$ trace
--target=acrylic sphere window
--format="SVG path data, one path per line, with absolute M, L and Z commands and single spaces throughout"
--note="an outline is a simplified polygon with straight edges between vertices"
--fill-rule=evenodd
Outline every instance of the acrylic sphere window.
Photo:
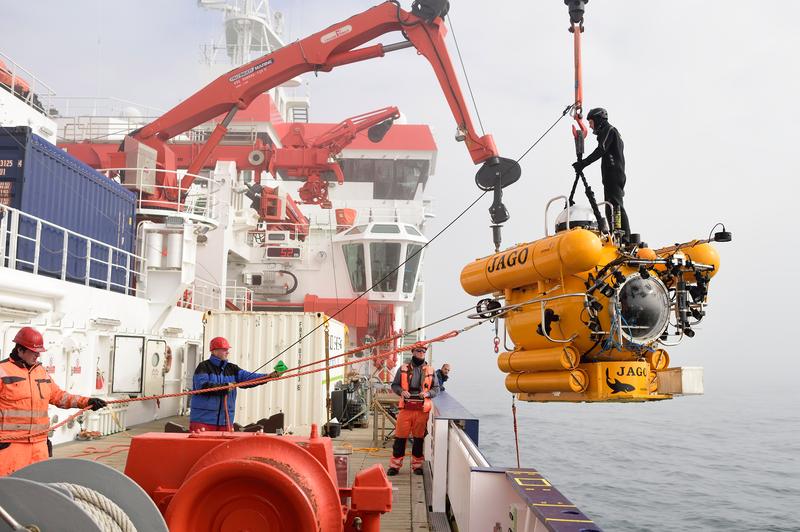
M 660 337 L 668 325 L 670 304 L 668 291 L 662 282 L 654 277 L 643 278 L 638 273 L 628 277 L 619 289 L 618 299 L 620 304 L 621 324 L 623 336 L 636 343 L 648 343 Z

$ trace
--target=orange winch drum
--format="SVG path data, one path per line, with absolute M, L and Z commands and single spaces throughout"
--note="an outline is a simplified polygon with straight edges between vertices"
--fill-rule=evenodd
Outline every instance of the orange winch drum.
M 555 371 L 528 373 L 509 373 L 505 380 L 506 388 L 512 393 L 537 393 L 560 392 L 575 392 L 579 393 L 585 391 L 588 385 L 588 376 L 585 371 L 578 369 L 569 371 Z
M 498 366 L 501 371 L 506 373 L 515 372 L 537 372 L 557 370 L 571 370 L 576 368 L 580 361 L 580 354 L 577 349 L 571 346 L 565 346 L 534 350 L 522 350 L 501 353 L 498 357 Z
M 585 229 L 578 228 L 522 245 L 477 260 L 463 267 L 460 279 L 463 289 L 471 295 L 476 296 L 533 284 L 537 282 L 586 271 L 597 265 L 601 257 L 602 242 L 597 235 Z

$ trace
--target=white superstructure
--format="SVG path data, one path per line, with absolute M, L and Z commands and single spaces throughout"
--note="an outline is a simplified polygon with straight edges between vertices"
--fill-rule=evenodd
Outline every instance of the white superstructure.
M 9 353 L 16 330 L 28 324 L 44 332 L 48 349 L 41 360 L 58 384 L 72 393 L 115 398 L 171 393 L 189 389 L 194 368 L 207 354 L 204 344 L 205 311 L 264 311 L 323 316 L 336 314 L 340 351 L 393 333 L 415 329 L 424 323 L 422 253 L 401 265 L 428 241 L 423 234 L 425 221 L 433 215 L 424 195 L 428 177 L 434 172 L 436 148 L 427 126 L 396 125 L 381 145 L 367 142 L 365 133 L 341 154 L 341 164 L 348 178 L 343 185 L 331 184 L 332 209 L 300 205 L 309 225 L 303 230 L 288 225 L 278 228 L 261 223 L 246 194 L 254 180 L 277 190 L 281 197 L 297 199 L 302 180 L 238 170 L 235 162 L 218 158 L 214 169 L 200 173 L 185 202 L 190 208 L 174 212 L 138 209 L 135 252 L 128 254 L 124 282 L 97 282 L 77 283 L 66 274 L 41 276 L 37 265 L 23 264 L 15 249 L 27 236 L 19 229 L 20 220 L 68 235 L 68 230 L 4 205 L 0 222 L 0 334 L 3 353 Z M 0 126 L 27 126 L 47 140 L 63 142 L 121 142 L 127 132 L 148 122 L 162 111 L 138 103 L 108 98 L 61 98 L 8 58 L 3 58 L 17 91 L 0 91 L 0 110 L 14 109 L 0 116 Z M 223 144 L 250 144 L 258 137 L 276 146 L 293 122 L 304 122 L 311 135 L 332 125 L 308 124 L 308 97 L 288 93 L 302 84 L 299 78 L 262 96 L 233 122 Z M 234 63 L 282 46 L 279 27 L 266 2 L 229 2 L 201 2 L 201 6 L 221 9 L 225 14 L 225 54 Z M 54 431 L 54 443 L 73 439 L 81 428 L 109 434 L 130 425 L 186 412 L 188 400 L 172 398 L 159 401 L 135 402 L 111 415 L 87 414 L 86 419 Z M 277 409 L 286 412 L 293 425 L 307 427 L 311 422 L 324 423 L 327 413 L 317 407 L 287 413 L 286 408 L 301 408 L 288 387 L 283 395 L 272 397 L 263 415 L 248 400 L 241 403 L 243 417 L 258 419 Z M 232 360 L 245 367 L 268 360 L 270 353 L 253 353 L 248 347 L 254 340 L 234 330 L 227 333 L 235 351 Z M 213 121 L 174 139 L 178 143 L 198 142 L 213 126 Z M 270 351 L 290 345 L 301 333 L 285 332 Z M 365 363 L 358 366 L 364 377 L 377 375 L 380 369 Z M 65 236 L 63 257 L 69 256 L 68 238 L 92 240 L 81 234 Z M 255 405 L 266 404 L 258 389 L 249 392 Z M 19 74 L 25 74 L 29 91 L 19 91 Z M 356 295 L 375 287 L 350 308 L 345 308 Z M 51 419 L 62 419 L 67 413 L 52 407 Z M 380 377 L 388 378 L 396 361 L 390 361 Z M 312 388 L 320 394 L 319 381 Z

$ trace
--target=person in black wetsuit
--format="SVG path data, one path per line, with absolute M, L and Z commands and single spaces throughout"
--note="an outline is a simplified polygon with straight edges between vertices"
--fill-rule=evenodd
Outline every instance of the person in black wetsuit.
M 601 167 L 602 181 L 604 188 L 604 199 L 619 209 L 621 217 L 621 224 L 627 238 L 630 234 L 629 221 L 623 204 L 624 190 L 626 181 L 624 151 L 624 143 L 617 129 L 608 122 L 608 112 L 602 108 L 594 108 L 589 111 L 587 118 L 592 129 L 598 140 L 598 146 L 591 154 L 581 161 L 573 163 L 573 168 L 580 173 L 585 167 L 602 158 Z M 614 228 L 614 221 L 612 209 L 606 205 L 606 216 L 610 226 Z

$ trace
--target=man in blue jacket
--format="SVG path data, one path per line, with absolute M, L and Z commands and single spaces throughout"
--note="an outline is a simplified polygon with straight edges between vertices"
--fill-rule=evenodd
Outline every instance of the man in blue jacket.
M 199 390 L 218 387 L 233 383 L 238 383 L 266 377 L 273 378 L 279 376 L 279 372 L 275 371 L 269 374 L 254 373 L 241 369 L 237 365 L 227 361 L 230 348 L 229 342 L 224 337 L 215 337 L 210 342 L 209 348 L 212 356 L 201 362 L 196 368 L 193 379 L 193 390 Z M 227 423 L 233 424 L 235 412 L 235 406 L 237 389 L 214 391 L 202 394 L 196 394 L 191 396 L 190 430 L 224 431 L 228 430 Z M 226 418 L 225 405 L 225 399 L 226 395 L 228 414 Z

